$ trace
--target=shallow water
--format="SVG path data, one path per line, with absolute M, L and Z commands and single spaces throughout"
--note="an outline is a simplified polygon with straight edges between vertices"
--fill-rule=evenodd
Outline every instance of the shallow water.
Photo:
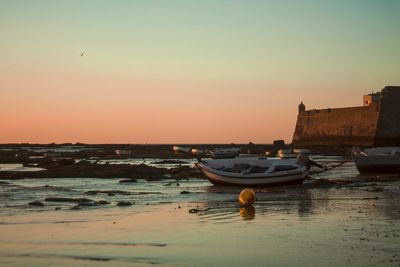
M 22 165 L 24 164 L 18 163 L 7 163 L 5 164 L 0 164 L 0 172 L 3 171 L 8 171 L 6 172 L 12 171 L 10 172 L 19 171 L 39 171 L 44 170 L 43 168 L 35 167 L 26 167 Z
M 99 164 L 125 164 L 136 165 L 143 164 L 154 167 L 163 168 L 173 168 L 181 166 L 193 166 L 196 162 L 197 164 L 197 159 L 192 158 L 190 159 L 169 159 L 149 158 L 129 158 L 125 159 L 119 159 L 97 160 L 88 160 L 91 162 L 96 162 Z M 166 160 L 169 161 L 169 160 L 173 160 L 181 162 L 176 164 L 174 163 L 167 164 L 161 163 L 162 164 L 158 163 Z
M 275 188 L 256 188 L 257 200 L 252 208 L 239 208 L 236 197 L 242 188 L 214 186 L 205 180 L 191 178 L 169 186 L 164 185 L 174 180 L 148 182 L 140 179 L 137 183 L 121 184 L 118 179 L 31 179 L 8 181 L 0 181 L 0 264 L 7 266 L 25 266 L 114 265 L 144 266 L 158 264 L 164 266 L 368 266 L 400 266 L 400 209 L 398 204 L 400 199 L 400 180 L 395 178 L 381 180 L 360 179 L 353 163 L 347 163 L 329 172 L 312 175 L 313 179 L 306 180 L 304 185 Z M 47 197 L 86 198 L 96 201 L 105 200 L 111 204 L 84 207 L 73 209 L 78 203 L 45 201 Z M 116 204 L 121 200 L 133 202 L 133 206 L 121 207 Z M 33 201 L 41 201 L 45 206 L 37 207 L 26 205 Z M 103 192 L 92 195 L 95 190 L 115 190 L 111 194 Z M 325 180 L 346 181 L 339 184 L 330 183 Z M 324 158 L 328 162 L 341 161 Z M 356 179 L 357 183 L 346 183 Z

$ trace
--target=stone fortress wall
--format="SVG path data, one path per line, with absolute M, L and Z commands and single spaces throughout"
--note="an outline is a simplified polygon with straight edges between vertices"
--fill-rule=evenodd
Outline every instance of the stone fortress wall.
M 295 130 L 292 143 L 293 147 L 332 146 L 365 146 L 388 145 L 400 145 L 400 87 L 392 86 L 387 86 L 380 92 L 363 96 L 363 106 L 355 107 L 312 110 L 306 110 L 303 102 L 299 106 L 299 111 Z
M 377 130 L 376 136 L 375 145 L 388 146 L 400 146 L 400 87 L 386 87 L 381 91 L 380 102 L 380 113 Z

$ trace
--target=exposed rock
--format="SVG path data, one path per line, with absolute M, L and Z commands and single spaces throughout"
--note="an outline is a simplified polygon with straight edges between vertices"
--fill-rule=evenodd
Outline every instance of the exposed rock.
M 76 207 L 89 207 L 96 206 L 98 205 L 94 202 L 83 202 L 78 204 L 77 203 Z
M 152 167 L 144 164 L 137 165 L 125 164 L 81 164 L 61 163 L 57 161 L 47 161 L 39 163 L 39 167 L 47 169 L 46 170 L 33 172 L 24 171 L 16 172 L 3 172 L 1 178 L 6 179 L 29 178 L 63 178 L 67 177 L 72 178 L 129 178 L 135 179 L 140 178 L 152 179 L 156 177 L 158 178 L 169 173 L 169 169 Z
M 127 201 L 118 201 L 117 206 L 130 206 L 133 204 L 131 202 Z
M 86 191 L 85 194 L 90 195 L 94 195 L 98 194 L 98 191 L 92 190 L 88 191 Z
M 111 204 L 110 203 L 110 202 L 103 200 L 99 200 L 101 201 L 96 201 L 96 204 L 103 205 Z
M 37 166 L 45 169 L 45 170 L 33 172 L 29 171 L 9 172 L 2 172 L 0 178 L 5 179 L 34 178 L 66 178 L 64 177 L 74 178 L 128 178 L 120 181 L 123 183 L 128 183 L 133 182 L 137 179 L 145 179 L 149 181 L 155 181 L 173 177 L 174 178 L 199 177 L 205 177 L 202 173 L 188 166 L 183 166 L 171 169 L 154 167 L 143 164 L 138 165 L 124 164 L 99 164 L 82 161 L 76 164 L 71 162 L 75 159 L 69 159 L 65 161 L 57 160 L 47 159 L 41 161 Z
M 71 158 L 67 158 L 69 159 L 60 159 L 57 161 L 55 161 L 59 164 L 58 165 L 64 166 L 73 165 L 75 164 L 75 160 Z
M 132 178 L 130 179 L 124 179 L 119 181 L 118 183 L 136 183 L 137 181 L 137 180 Z
M 39 201 L 31 201 L 33 202 L 29 202 L 28 205 L 30 206 L 34 206 L 41 207 L 46 205 L 42 202 L 40 201 Z
M 67 202 L 80 203 L 84 203 L 93 202 L 93 200 L 85 198 L 77 198 L 59 197 L 47 197 L 45 200 L 45 201 L 50 202 Z
M 119 190 L 91 190 L 86 192 L 85 193 L 85 194 L 92 195 L 100 194 L 101 193 L 111 195 L 119 194 L 122 195 L 131 195 L 132 193 L 127 191 Z
M 93 164 L 89 161 L 85 160 L 82 160 L 76 163 L 78 165 L 89 165 Z

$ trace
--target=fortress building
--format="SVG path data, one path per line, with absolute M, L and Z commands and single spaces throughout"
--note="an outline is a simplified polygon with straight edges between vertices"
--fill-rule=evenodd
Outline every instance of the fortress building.
M 363 105 L 357 107 L 318 109 L 320 110 L 307 110 L 303 103 L 299 104 L 297 121 L 292 143 L 293 147 L 334 146 L 400 146 L 400 86 L 387 86 L 379 92 L 369 94 L 363 96 Z

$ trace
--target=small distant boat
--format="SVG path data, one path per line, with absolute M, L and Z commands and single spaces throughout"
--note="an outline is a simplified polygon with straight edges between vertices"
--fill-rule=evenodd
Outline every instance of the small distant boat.
M 290 159 L 297 158 L 297 154 L 293 153 L 293 151 L 289 149 L 280 149 L 278 152 L 278 154 L 279 158 L 284 159 Z
M 56 153 L 46 152 L 43 154 L 44 159 L 45 158 L 51 158 L 59 156 L 60 155 Z
M 261 156 L 257 154 L 240 154 L 236 157 L 245 158 L 258 158 Z
M 187 153 L 191 153 L 192 149 L 191 147 L 185 147 L 177 146 L 173 146 L 173 151 L 178 153 L 179 152 Z
M 193 148 L 191 151 L 192 154 L 195 155 L 200 155 L 198 156 L 205 155 L 209 155 L 209 150 L 199 149 Z
M 296 154 L 301 154 L 299 153 L 306 155 L 310 155 L 311 151 L 308 149 L 293 149 L 293 152 Z
M 131 155 L 132 153 L 132 151 L 130 150 L 115 150 L 116 155 L 120 156 L 124 156 Z
M 378 147 L 376 148 L 366 149 L 363 151 L 359 149 L 355 148 L 352 149 L 352 156 L 356 166 L 359 172 L 365 174 L 379 174 L 381 173 L 400 174 L 400 147 Z
M 241 148 L 216 148 L 218 149 L 211 150 L 210 153 L 211 157 L 216 159 L 219 158 L 232 158 L 238 156 L 241 152 Z
M 269 186 L 287 184 L 299 184 L 303 182 L 308 172 L 307 167 L 296 163 L 296 161 L 292 159 L 268 159 L 264 157 L 259 158 L 253 157 L 238 157 L 233 159 L 219 159 L 203 160 L 198 164 L 201 169 L 208 178 L 211 183 L 216 184 L 224 184 L 250 186 Z

